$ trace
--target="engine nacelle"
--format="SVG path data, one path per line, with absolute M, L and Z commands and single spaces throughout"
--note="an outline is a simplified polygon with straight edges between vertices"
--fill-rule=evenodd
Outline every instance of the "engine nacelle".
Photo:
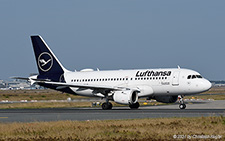
M 167 103 L 175 103 L 177 101 L 178 97 L 179 96 L 156 96 L 152 99 L 154 99 L 158 102 Z
M 137 102 L 138 100 L 138 92 L 134 90 L 126 90 L 124 91 L 115 91 L 114 96 L 113 94 L 113 98 L 114 102 L 121 104 L 127 104 L 125 105 L 131 104 L 131 105 Z

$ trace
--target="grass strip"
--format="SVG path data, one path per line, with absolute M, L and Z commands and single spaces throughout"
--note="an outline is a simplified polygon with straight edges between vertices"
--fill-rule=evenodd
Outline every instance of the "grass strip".
M 182 139 L 188 140 L 187 136 L 195 137 L 196 135 L 201 136 L 217 136 L 221 140 L 225 140 L 225 118 L 221 116 L 219 117 L 209 117 L 187 118 L 162 118 L 144 119 L 122 120 L 116 120 L 94 121 L 66 121 L 44 122 L 22 123 L 0 123 L 0 140 L 50 140 L 48 141 L 55 140 L 173 140 L 180 136 L 184 138 Z M 207 140 L 212 140 L 212 138 L 208 138 Z

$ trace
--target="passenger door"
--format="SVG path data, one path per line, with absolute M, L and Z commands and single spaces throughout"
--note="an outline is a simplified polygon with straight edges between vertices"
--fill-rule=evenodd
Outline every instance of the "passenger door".
M 179 71 L 175 71 L 173 74 L 172 82 L 172 86 L 178 86 L 179 84 L 179 76 L 180 72 Z

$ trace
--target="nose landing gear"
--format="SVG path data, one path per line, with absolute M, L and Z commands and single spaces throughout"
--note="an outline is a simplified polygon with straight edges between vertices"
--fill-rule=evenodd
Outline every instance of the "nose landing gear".
M 183 95 L 178 95 L 178 99 L 180 104 L 179 107 L 181 109 L 185 109 L 186 107 L 186 105 L 183 100 Z

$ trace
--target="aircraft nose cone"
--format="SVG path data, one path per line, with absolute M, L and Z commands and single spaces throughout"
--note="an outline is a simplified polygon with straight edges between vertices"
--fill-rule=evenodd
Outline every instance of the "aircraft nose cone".
M 211 82 L 207 80 L 205 80 L 204 85 L 204 89 L 205 91 L 209 90 L 212 86 Z

